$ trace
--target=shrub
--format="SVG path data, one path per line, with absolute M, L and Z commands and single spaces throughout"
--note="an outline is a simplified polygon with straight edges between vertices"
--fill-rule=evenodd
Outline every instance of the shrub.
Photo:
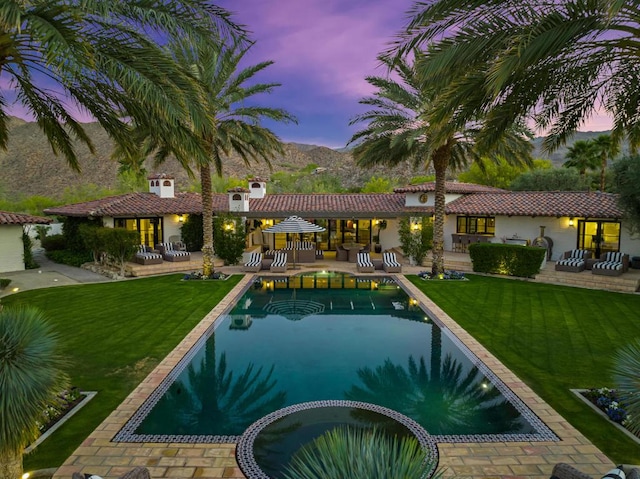
M 214 233 L 214 249 L 216 254 L 219 258 L 223 259 L 226 265 L 239 263 L 245 248 L 246 231 L 244 223 L 241 219 L 227 215 L 223 215 L 214 217 L 213 229 Z
M 64 236 L 61 234 L 54 234 L 56 235 L 51 235 L 41 238 L 41 244 L 44 249 L 48 252 L 64 250 L 66 249 L 66 242 Z
M 431 219 L 426 217 L 421 217 L 413 220 L 417 221 L 420 226 L 419 228 L 412 228 L 411 220 L 408 218 L 402 218 L 399 223 L 399 233 L 400 241 L 404 254 L 408 257 L 413 259 L 417 265 L 421 265 L 428 251 L 432 248 L 433 238 L 433 227 Z
M 109 259 L 115 263 L 120 269 L 120 274 L 124 277 L 125 269 L 125 264 L 136 252 L 140 239 L 138 232 L 121 228 L 102 228 L 99 233 L 98 240 L 102 245 Z
M 0 290 L 5 288 L 10 284 L 12 280 L 7 278 L 0 278 Z
M 33 245 L 33 241 L 27 233 L 23 231 L 22 235 L 23 247 L 23 257 L 26 270 L 27 269 L 34 269 L 40 267 L 33 257 L 33 253 L 32 249 Z
M 83 264 L 88 262 L 92 262 L 92 257 L 91 253 L 84 251 L 58 250 L 54 250 L 52 251 L 46 251 L 46 256 L 51 260 L 57 263 L 64 264 L 71 266 L 79 267 Z
M 103 227 L 98 228 L 85 224 L 81 224 L 78 229 L 78 231 L 82 239 L 85 246 L 84 249 L 92 253 L 94 263 L 99 263 L 103 252 L 105 251 L 104 236 L 102 233 L 105 228 Z
M 63 235 L 65 239 L 65 248 L 76 251 L 84 251 L 86 248 L 80 230 L 80 225 L 87 225 L 91 227 L 102 227 L 103 225 L 101 220 L 75 217 L 65 217 L 63 220 Z
M 499 274 L 521 277 L 532 277 L 540 271 L 541 264 L 546 254 L 546 250 L 544 248 L 505 244 L 491 243 L 477 243 L 469 245 L 469 252 L 473 266 L 473 271 L 477 272 Z

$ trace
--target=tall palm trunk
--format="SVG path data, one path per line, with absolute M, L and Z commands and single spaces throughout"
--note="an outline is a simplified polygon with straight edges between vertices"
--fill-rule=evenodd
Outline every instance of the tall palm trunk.
M 601 154 L 601 163 L 600 184 L 600 191 L 603 192 L 605 191 L 605 172 L 607 164 L 607 154 L 603 151 Z
M 214 262 L 213 258 L 214 254 L 213 245 L 213 225 L 212 221 L 213 215 L 212 196 L 212 182 L 210 165 L 201 165 L 200 170 L 202 197 L 203 225 L 203 245 L 202 249 L 203 257 L 203 274 L 206 278 L 214 272 Z
M 21 452 L 10 451 L 8 450 L 3 450 L 0 454 L 0 479 L 12 479 L 21 478 L 23 474 L 22 456 Z
M 437 149 L 433 154 L 432 162 L 435 172 L 435 196 L 434 219 L 434 225 L 432 255 L 432 275 L 438 275 L 444 272 L 444 229 L 446 181 L 446 173 L 449 163 L 451 149 L 449 144 L 445 144 Z

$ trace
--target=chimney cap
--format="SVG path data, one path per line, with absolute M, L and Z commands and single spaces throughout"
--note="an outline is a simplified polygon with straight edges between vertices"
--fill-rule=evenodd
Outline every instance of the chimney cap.
M 227 190 L 227 192 L 231 193 L 242 192 L 249 192 L 249 190 L 243 187 L 239 186 Z
M 174 179 L 174 177 L 165 173 L 160 173 L 158 174 L 153 174 L 148 176 L 147 179 L 151 180 L 152 179 Z
M 252 178 L 250 178 L 246 181 L 251 182 L 267 182 L 269 181 L 268 178 L 254 177 Z

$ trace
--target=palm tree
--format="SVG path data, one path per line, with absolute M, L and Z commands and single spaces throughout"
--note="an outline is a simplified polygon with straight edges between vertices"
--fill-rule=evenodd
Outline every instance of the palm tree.
M 368 111 L 355 117 L 349 124 L 368 122 L 367 126 L 353 135 L 349 142 L 356 144 L 352 153 L 358 165 L 365 167 L 378 164 L 397 165 L 408 160 L 416 165 L 432 166 L 435 172 L 435 196 L 432 273 L 436 275 L 444 271 L 445 182 L 447 170 L 460 167 L 474 161 L 480 164 L 487 159 L 496 160 L 503 158 L 510 162 L 530 163 L 532 146 L 523 133 L 524 129 L 517 131 L 514 127 L 503 135 L 503 140 L 496 144 L 493 150 L 487 152 L 475 147 L 475 139 L 480 130 L 478 124 L 468 123 L 455 131 L 447 130 L 443 135 L 443 128 L 429 122 L 429 117 L 437 101 L 434 90 L 425 84 L 417 72 L 415 66 L 402 57 L 396 60 L 380 55 L 379 60 L 398 76 L 400 81 L 390 78 L 368 77 L 367 82 L 378 89 L 373 97 L 364 98 L 359 102 L 370 107 Z M 420 61 L 421 54 L 415 52 L 416 62 Z
M 608 160 L 616 157 L 620 151 L 619 142 L 617 141 L 610 135 L 600 135 L 594 139 L 592 141 L 594 152 L 600 160 L 601 171 L 600 172 L 600 191 L 605 192 L 605 174 Z
M 240 69 L 240 64 L 252 45 L 245 46 L 237 42 L 228 45 L 221 41 L 198 44 L 195 48 L 189 44 L 178 42 L 171 45 L 171 52 L 177 63 L 187 66 L 194 78 L 200 83 L 201 94 L 195 97 L 189 107 L 193 114 L 189 126 L 201 142 L 202 152 L 196 155 L 190 154 L 176 138 L 159 135 L 149 128 L 138 128 L 137 136 L 144 139 L 145 148 L 134 157 L 125 160 L 140 163 L 151 151 L 156 151 L 155 159 L 157 163 L 163 162 L 172 153 L 187 172 L 192 173 L 192 166 L 196 167 L 200 175 L 202 194 L 203 226 L 203 274 L 208 277 L 213 271 L 213 204 L 211 167 L 214 167 L 218 176 L 222 176 L 224 158 L 233 152 L 239 155 L 248 166 L 252 160 L 262 160 L 268 163 L 275 155 L 283 154 L 282 143 L 272 131 L 259 124 L 264 119 L 286 122 L 296 122 L 295 118 L 284 110 L 252 104 L 254 96 L 271 92 L 279 83 L 251 83 L 256 75 L 274 62 L 267 61 Z
M 66 364 L 58 349 L 58 340 L 42 312 L 34 308 L 24 307 L 6 307 L 0 310 L 0 479 L 13 479 L 21 477 L 23 472 L 22 463 L 23 450 L 39 436 L 38 421 L 42 419 L 43 412 L 67 386 L 67 380 L 62 371 Z
M 569 147 L 565 157 L 567 160 L 563 165 L 564 167 L 571 168 L 576 168 L 581 176 L 582 177 L 586 176 L 586 171 L 597 168 L 600 160 L 596 154 L 593 143 L 591 141 L 579 140 Z
M 47 138 L 54 153 L 64 155 L 70 166 L 79 171 L 75 141 L 85 144 L 93 152 L 93 145 L 82 125 L 74 116 L 75 110 L 90 115 L 106 130 L 112 139 L 124 149 L 135 148 L 134 139 L 129 133 L 129 119 L 152 128 L 166 127 L 159 134 L 184 138 L 185 148 L 197 148 L 198 144 L 189 137 L 189 130 L 179 129 L 180 120 L 186 113 L 183 102 L 173 101 L 174 108 L 167 108 L 167 99 L 183 98 L 194 94 L 197 86 L 191 77 L 164 51 L 157 38 L 168 40 L 182 38 L 192 41 L 214 41 L 221 36 L 242 34 L 243 30 L 230 21 L 229 13 L 202 0 L 81 0 L 43 0 L 39 1 L 5 0 L 0 3 L 0 73 L 11 89 L 0 92 L 0 148 L 6 149 L 8 140 L 8 109 L 14 100 L 33 116 Z
M 617 351 L 614 358 L 614 379 L 621 398 L 624 402 L 629 416 L 627 428 L 635 433 L 640 432 L 640 340 L 635 340 Z
M 640 69 L 640 30 L 638 19 L 640 5 L 638 1 L 607 0 L 548 2 L 525 0 L 519 2 L 476 0 L 461 3 L 454 0 L 438 0 L 431 2 L 416 2 L 408 13 L 410 20 L 388 53 L 392 56 L 404 54 L 418 48 L 429 46 L 428 60 L 421 65 L 420 72 L 438 90 L 441 101 L 435 116 L 443 123 L 450 121 L 454 128 L 479 114 L 486 115 L 484 140 L 490 143 L 513 122 L 531 117 L 539 128 L 550 131 L 544 145 L 549 151 L 562 144 L 602 106 L 613 119 L 613 137 L 617 140 L 626 135 L 633 149 L 640 145 L 640 116 L 637 109 L 640 99 L 637 83 Z

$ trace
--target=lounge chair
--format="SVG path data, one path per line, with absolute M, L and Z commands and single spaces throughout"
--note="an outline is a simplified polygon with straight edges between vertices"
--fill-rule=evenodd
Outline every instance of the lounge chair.
M 271 262 L 270 271 L 273 272 L 286 272 L 287 268 L 287 252 L 280 251 L 276 253 L 272 263 Z
M 395 252 L 384 252 L 383 254 L 382 267 L 384 271 L 389 273 L 393 272 L 394 273 L 398 273 L 402 271 L 402 266 L 397 260 Z
M 144 265 L 157 264 L 161 264 L 163 261 L 163 256 L 159 253 L 152 252 L 149 247 L 143 245 L 139 245 L 138 250 L 134 257 L 134 262 Z
M 591 251 L 579 249 L 574 249 L 564 253 L 561 259 L 556 262 L 555 267 L 555 271 L 576 272 L 580 272 L 585 269 L 586 259 L 591 258 Z
M 259 252 L 253 252 L 250 256 L 248 261 L 243 265 L 242 270 L 244 272 L 257 272 L 261 270 L 262 264 L 262 259 L 263 255 Z
M 608 252 L 601 255 L 600 260 L 594 263 L 592 267 L 592 273 L 597 275 L 618 276 L 629 270 L 629 255 L 618 252 Z
M 570 465 L 565 463 L 559 463 L 554 466 L 551 476 L 554 479 L 593 479 L 593 477 L 603 477 L 600 475 L 592 476 L 582 472 Z M 629 468 L 625 465 L 624 468 L 617 467 L 609 471 L 604 477 L 609 478 L 621 478 L 626 477 L 626 479 L 640 479 L 640 470 L 637 468 Z
M 159 243 L 158 248 L 162 254 L 162 258 L 166 261 L 174 262 L 185 261 L 190 261 L 190 253 L 186 251 L 179 250 L 175 247 L 174 243 L 168 243 Z
M 366 252 L 359 252 L 357 256 L 357 268 L 358 272 L 374 272 L 375 268 L 373 263 L 370 258 L 370 253 Z

